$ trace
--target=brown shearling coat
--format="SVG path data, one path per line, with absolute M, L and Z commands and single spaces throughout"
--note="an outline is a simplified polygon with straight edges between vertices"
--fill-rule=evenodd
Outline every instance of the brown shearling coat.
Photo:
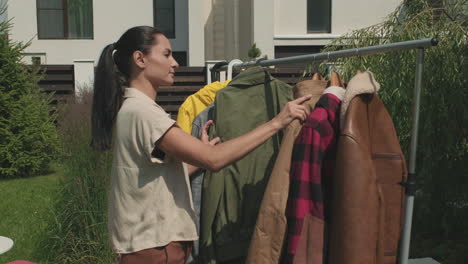
M 341 132 L 338 143 L 336 167 L 333 185 L 329 241 L 329 264 L 387 264 L 396 263 L 403 218 L 404 202 L 404 189 L 399 183 L 407 179 L 407 171 L 405 161 L 392 120 L 376 91 L 381 87 L 375 80 L 371 72 L 359 73 L 350 80 L 342 103 L 341 116 Z

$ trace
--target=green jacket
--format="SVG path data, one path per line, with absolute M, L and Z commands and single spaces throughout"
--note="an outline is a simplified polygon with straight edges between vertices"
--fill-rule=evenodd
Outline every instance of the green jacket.
M 281 137 L 280 133 L 275 135 L 241 160 L 217 172 L 208 172 L 204 178 L 201 212 L 200 253 L 200 263 L 220 263 L 228 261 L 234 261 L 234 263 L 243 263 L 246 256 L 265 188 L 279 149 Z M 214 124 L 210 131 L 211 138 L 219 136 L 223 142 L 242 135 L 270 120 L 279 113 L 284 105 L 293 98 L 291 86 L 274 78 L 262 68 L 254 67 L 243 72 L 234 78 L 227 87 L 217 92 L 214 113 Z

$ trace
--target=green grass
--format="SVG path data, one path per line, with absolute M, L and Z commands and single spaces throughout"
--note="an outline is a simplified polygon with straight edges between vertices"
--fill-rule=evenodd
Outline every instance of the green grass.
M 60 166 L 53 166 L 50 173 L 45 175 L 27 178 L 4 180 L 0 180 L 0 235 L 11 238 L 14 242 L 13 248 L 0 256 L 0 263 L 4 263 L 16 260 L 26 260 L 38 262 L 38 244 L 48 225 L 54 219 L 53 214 L 53 209 L 55 197 L 59 189 L 62 176 L 63 170 Z

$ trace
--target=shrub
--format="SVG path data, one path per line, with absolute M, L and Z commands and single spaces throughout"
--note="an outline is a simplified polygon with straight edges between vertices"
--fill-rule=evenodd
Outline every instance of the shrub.
M 58 152 L 59 142 L 54 122 L 55 116 L 50 105 L 51 96 L 43 94 L 37 83 L 39 78 L 36 70 L 30 71 L 21 63 L 22 53 L 27 46 L 27 44 L 13 42 L 3 35 L 7 34 L 10 26 L 8 22 L 2 22 L 0 26 L 0 32 L 4 33 L 0 37 L 0 165 L 0 178 L 26 177 L 38 174 L 48 169 L 49 162 L 55 158 Z
M 432 1 L 426 0 L 406 1 L 381 24 L 354 31 L 334 41 L 324 51 L 338 50 L 343 47 L 353 48 L 433 37 L 439 40 L 438 46 L 426 49 L 422 86 L 418 145 L 416 169 L 417 174 L 416 179 L 420 189 L 416 195 L 412 237 L 413 256 L 432 256 L 445 263 L 468 263 L 468 225 L 468 165 L 468 109 L 466 101 L 468 97 L 466 54 L 468 54 L 467 15 L 468 7 L 465 0 Z M 412 122 L 411 118 L 416 61 L 416 50 L 410 51 L 394 52 L 377 55 L 338 59 L 336 64 L 341 64 L 341 74 L 347 81 L 355 74 L 356 70 L 371 70 L 382 87 L 379 93 L 393 118 L 403 150 L 408 158 Z
M 259 57 L 260 57 L 261 53 L 261 51 L 256 45 L 256 43 L 253 43 L 253 44 L 249 50 L 248 51 L 248 56 L 250 60 L 254 60 Z

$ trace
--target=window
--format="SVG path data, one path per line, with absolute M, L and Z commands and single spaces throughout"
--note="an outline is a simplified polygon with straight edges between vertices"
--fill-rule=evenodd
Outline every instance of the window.
M 0 0 L 0 23 L 3 23 L 7 21 L 7 1 L 5 0 Z
M 308 33 L 331 33 L 331 0 L 308 0 L 307 5 L 307 25 Z
M 36 66 L 41 64 L 41 57 L 33 56 L 32 58 L 31 56 L 31 60 L 32 64 Z
M 4 23 L 8 21 L 7 8 L 7 1 L 5 0 L 0 0 L 0 23 Z M 0 37 L 2 37 L 8 39 L 8 37 L 7 30 L 3 31 L 0 31 Z
M 175 15 L 174 0 L 153 0 L 154 16 L 154 25 L 165 34 L 167 38 L 175 38 Z
M 93 0 L 37 0 L 38 39 L 93 39 Z
M 187 66 L 187 52 L 183 51 L 173 51 L 172 55 L 179 65 L 180 66 Z

